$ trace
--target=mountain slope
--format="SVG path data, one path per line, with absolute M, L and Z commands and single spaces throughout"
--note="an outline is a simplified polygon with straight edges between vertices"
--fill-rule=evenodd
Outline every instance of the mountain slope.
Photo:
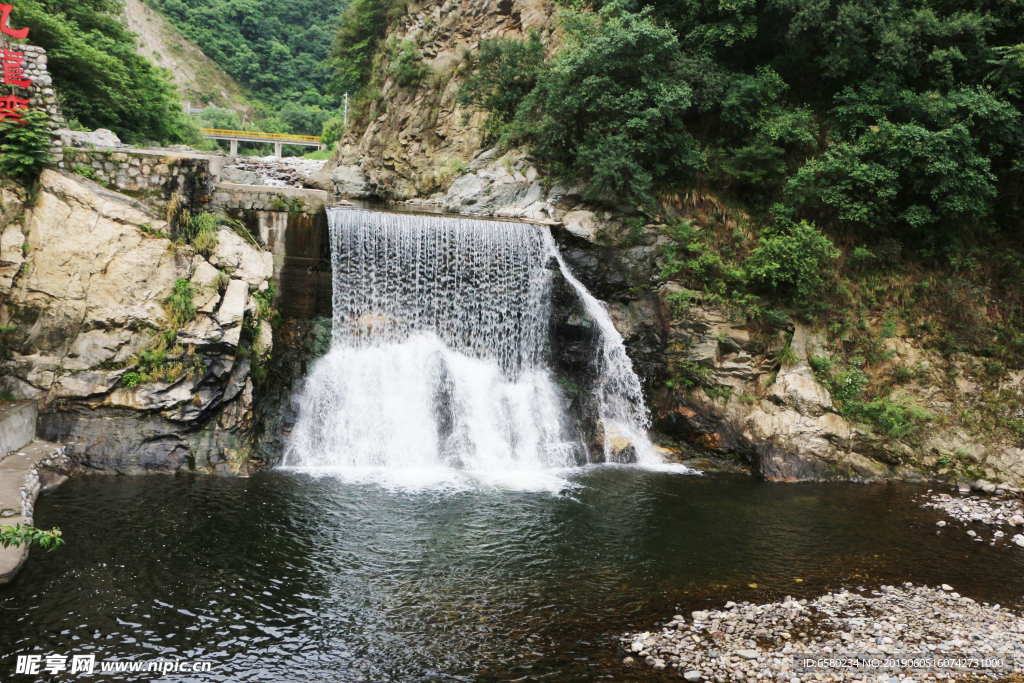
M 244 88 L 212 60 L 194 43 L 183 36 L 180 31 L 156 12 L 138 0 L 126 0 L 125 18 L 129 29 L 139 37 L 137 49 L 140 54 L 155 64 L 170 71 L 183 101 L 194 107 L 202 107 L 208 104 L 235 110 L 244 117 L 252 117 L 253 107 L 247 103 L 247 94 Z
M 301 107 L 337 108 L 338 98 L 324 95 L 331 75 L 325 65 L 338 17 L 348 0 L 292 0 L 282 3 L 269 0 L 246 0 L 242 3 L 223 0 L 148 0 L 147 4 L 158 11 L 200 47 L 205 54 L 252 92 L 254 96 L 278 109 Z

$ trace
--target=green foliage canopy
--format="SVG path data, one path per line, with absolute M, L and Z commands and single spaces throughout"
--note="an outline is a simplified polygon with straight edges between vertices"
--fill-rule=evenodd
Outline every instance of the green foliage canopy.
M 121 21 L 124 5 L 117 0 L 78 0 L 71 2 L 60 0 L 20 0 L 15 6 L 11 20 L 13 26 L 31 28 L 27 42 L 47 49 L 48 67 L 66 116 L 91 129 L 108 128 L 130 142 L 152 141 L 177 143 L 194 141 L 198 136 L 194 125 L 183 112 L 178 95 L 167 74 L 136 53 L 135 38 Z
M 680 60 L 679 43 L 671 29 L 655 21 L 648 10 L 637 13 L 627 12 L 612 4 L 597 13 L 568 13 L 563 16 L 566 44 L 538 75 L 536 87 L 522 99 L 508 138 L 531 141 L 538 153 L 588 178 L 597 192 L 620 192 L 648 200 L 655 181 L 696 170 L 701 156 L 683 118 L 692 101 L 692 88 L 680 78 L 674 67 Z
M 0 122 L 0 174 L 11 177 L 30 184 L 37 179 L 43 167 L 51 158 L 50 154 L 49 117 L 38 109 L 25 112 L 20 123 L 8 119 Z
M 715 0 L 613 0 L 594 11 L 562 11 L 565 45 L 542 65 L 531 65 L 522 55 L 533 54 L 529 41 L 484 41 L 461 99 L 489 111 L 505 142 L 528 143 L 555 173 L 586 177 L 598 191 L 610 189 L 649 201 L 662 190 L 696 185 L 729 193 L 763 216 L 812 221 L 830 232 L 873 237 L 898 232 L 903 240 L 921 246 L 950 244 L 964 227 L 994 225 L 1019 231 L 1024 225 L 1020 207 L 1024 185 L 1024 45 L 1024 13 L 1010 3 L 981 0 L 773 0 L 720 3 Z M 501 60 L 525 66 L 517 88 L 507 88 Z
M 249 89 L 259 99 L 277 110 L 289 104 L 331 111 L 337 107 L 337 99 L 325 94 L 332 74 L 325 66 L 340 13 L 346 4 L 345 0 L 290 0 L 283 2 L 272 0 L 146 0 L 165 16 L 224 70 Z M 293 132 L 310 132 L 304 128 Z

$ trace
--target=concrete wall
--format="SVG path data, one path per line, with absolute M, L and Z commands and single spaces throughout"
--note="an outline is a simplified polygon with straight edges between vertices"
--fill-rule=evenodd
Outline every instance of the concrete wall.
M 21 448 L 32 441 L 35 437 L 36 432 L 37 406 L 34 400 L 16 403 L 0 405 L 0 459 L 9 453 Z

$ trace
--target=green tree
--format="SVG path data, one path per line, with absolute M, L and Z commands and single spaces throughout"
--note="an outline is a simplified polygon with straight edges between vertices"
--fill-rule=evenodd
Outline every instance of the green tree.
M 334 73 L 329 90 L 337 95 L 347 92 L 354 93 L 366 86 L 371 78 L 374 56 L 382 45 L 390 19 L 392 4 L 386 0 L 352 0 L 341 15 L 333 41 L 329 61 Z
M 536 87 L 527 95 L 519 109 L 509 139 L 531 142 L 538 154 L 552 161 L 560 171 L 586 176 L 595 192 L 615 192 L 649 201 L 655 184 L 695 170 L 701 162 L 701 155 L 685 124 L 685 115 L 691 103 L 692 89 L 675 75 L 680 58 L 679 43 L 672 30 L 653 19 L 650 12 L 630 13 L 612 4 L 598 13 L 576 12 L 563 14 L 567 43 L 538 76 Z
M 25 0 L 16 4 L 12 17 L 13 26 L 30 26 L 29 42 L 47 49 L 48 67 L 66 116 L 76 119 L 87 128 L 108 128 L 129 141 L 192 142 L 198 139 L 196 127 L 183 112 L 179 97 L 167 74 L 136 53 L 135 38 L 121 21 L 124 5 L 117 0 L 46 1 L 40 0 Z
M 347 0 L 290 0 L 286 2 L 271 0 L 147 0 L 222 68 L 251 90 L 258 99 L 276 110 L 291 102 L 328 109 L 336 108 L 338 99 L 326 93 L 332 75 L 331 69 L 326 68 L 333 34 Z
M 49 118 L 45 113 L 37 110 L 26 112 L 21 123 L 9 119 L 0 122 L 0 174 L 11 177 L 26 183 L 32 183 L 37 179 L 42 169 L 51 159 L 49 150 L 51 145 L 49 130 Z
M 822 283 L 821 271 L 828 262 L 840 256 L 840 252 L 812 224 L 802 221 L 777 234 L 762 238 L 759 245 L 752 253 L 745 264 L 751 280 L 769 290 L 780 295 L 808 300 L 818 295 Z
M 524 99 L 535 88 L 537 75 L 544 62 L 544 48 L 537 31 L 531 31 L 527 40 L 500 38 L 481 41 L 479 50 L 473 62 L 474 70 L 465 81 L 460 89 L 458 99 L 460 103 L 472 105 L 489 112 L 487 127 L 490 132 L 497 133 L 503 125 L 511 121 Z

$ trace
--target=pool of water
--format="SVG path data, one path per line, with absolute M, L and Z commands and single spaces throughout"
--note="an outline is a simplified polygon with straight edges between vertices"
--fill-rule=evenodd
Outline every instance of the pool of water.
M 523 490 L 487 483 L 419 489 L 278 470 L 243 479 L 182 476 L 80 478 L 38 501 L 36 524 L 62 527 L 67 544 L 50 554 L 35 551 L 16 582 L 0 588 L 0 667 L 11 667 L 18 653 L 95 653 L 98 660 L 188 658 L 212 662 L 211 673 L 165 675 L 160 680 L 309 681 L 504 681 L 668 680 L 668 675 L 622 665 L 615 637 L 628 630 L 646 629 L 674 613 L 735 600 L 766 600 L 788 595 L 807 596 L 843 586 L 872 586 L 900 581 L 948 583 L 967 596 L 1019 607 L 1024 593 L 1024 550 L 970 542 L 962 532 L 935 535 L 938 512 L 917 507 L 924 488 L 906 485 L 784 485 L 722 475 L 698 477 L 620 467 L 596 467 L 572 475 L 565 490 Z M 155 674 L 143 673 L 118 680 L 154 680 Z

